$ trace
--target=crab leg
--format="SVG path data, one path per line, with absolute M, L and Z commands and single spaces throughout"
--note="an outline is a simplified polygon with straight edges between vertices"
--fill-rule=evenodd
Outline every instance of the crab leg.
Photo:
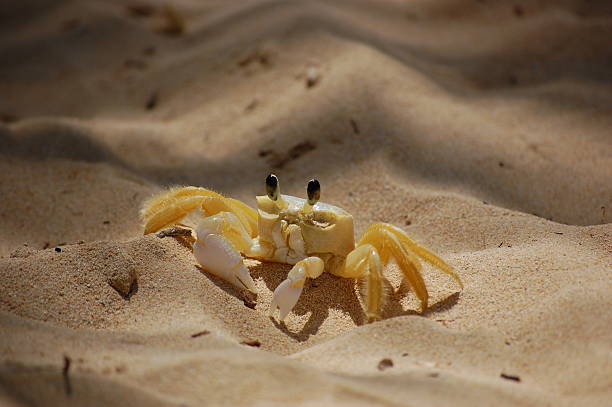
M 257 215 L 256 211 L 245 204 L 235 199 L 220 197 L 213 197 L 204 197 L 202 201 L 201 206 L 205 216 L 215 215 L 222 212 L 231 212 L 236 216 L 251 238 L 257 236 Z
M 463 289 L 463 284 L 457 272 L 449 265 L 429 250 L 420 246 L 409 237 L 402 229 L 390 224 L 379 222 L 371 225 L 370 228 L 384 229 L 392 233 L 401 243 L 404 248 L 412 252 L 423 260 L 437 268 L 443 272 L 451 276 L 459 285 Z
M 391 257 L 394 258 L 403 274 L 406 279 L 412 287 L 421 304 L 421 310 L 423 311 L 427 308 L 428 302 L 428 292 L 421 274 L 421 265 L 418 259 L 408 248 L 403 246 L 397 237 L 391 232 L 378 224 L 372 224 L 365 232 L 359 242 L 359 244 L 369 243 L 376 247 L 381 257 L 382 263 L 386 265 L 389 261 Z
M 234 214 L 229 212 L 222 212 L 203 219 L 197 227 L 197 239 L 193 247 L 194 256 L 200 265 L 206 270 L 240 288 L 256 293 L 256 288 L 253 280 L 244 264 L 240 252 L 245 250 L 251 245 L 251 239 L 242 224 Z
M 220 212 L 231 212 L 235 214 L 251 237 L 255 237 L 257 233 L 257 212 L 247 205 L 237 200 L 225 197 L 213 191 L 204 188 L 192 187 L 176 187 L 154 196 L 145 203 L 141 211 L 141 216 L 145 223 L 145 234 L 156 232 L 162 228 L 176 224 L 182 220 L 194 210 L 200 210 L 202 216 L 214 215 Z
M 279 319 L 283 321 L 296 304 L 302 292 L 306 278 L 316 278 L 320 276 L 324 270 L 324 261 L 318 257 L 309 257 L 296 263 L 289 273 L 287 277 L 274 291 L 270 309 L 270 315 L 272 316 L 278 307 L 280 312 Z
M 185 217 L 192 211 L 200 207 L 204 197 L 214 197 L 223 198 L 219 194 L 204 188 L 190 187 L 176 187 L 154 196 L 145 203 L 141 211 L 141 216 L 145 223 L 144 234 L 154 233 L 167 226 L 175 224 Z
M 385 295 L 382 276 L 383 266 L 377 249 L 372 245 L 367 243 L 359 246 L 349 253 L 342 267 L 332 271 L 333 274 L 344 278 L 363 278 L 363 296 L 366 309 L 366 316 L 369 322 L 380 319 L 385 300 Z
M 446 273 L 453 277 L 463 289 L 463 285 L 459 276 L 454 269 L 430 251 L 419 246 L 406 235 L 401 229 L 385 223 L 374 223 L 368 227 L 359 241 L 359 245 L 368 243 L 374 246 L 380 254 L 382 263 L 386 265 L 391 258 L 395 259 L 406 280 L 408 281 L 421 303 L 421 311 L 426 310 L 428 303 L 428 292 L 421 274 L 421 265 L 419 257 Z

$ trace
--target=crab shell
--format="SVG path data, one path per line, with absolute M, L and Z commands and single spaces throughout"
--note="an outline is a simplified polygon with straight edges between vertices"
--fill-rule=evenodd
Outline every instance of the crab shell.
M 282 194 L 281 207 L 267 196 L 257 196 L 259 245 L 269 248 L 268 255 L 263 259 L 293 264 L 309 256 L 317 256 L 323 259 L 327 267 L 342 260 L 355 248 L 353 220 L 351 215 L 341 208 L 322 202 L 318 202 L 313 206 L 308 206 L 305 199 Z

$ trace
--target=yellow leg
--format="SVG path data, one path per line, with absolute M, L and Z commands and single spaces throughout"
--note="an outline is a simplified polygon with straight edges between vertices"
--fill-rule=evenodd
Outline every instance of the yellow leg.
M 410 250 L 403 246 L 399 240 L 394 234 L 377 224 L 372 224 L 366 231 L 360 240 L 359 244 L 369 243 L 377 249 L 381 257 L 382 263 L 386 265 L 391 257 L 394 258 L 403 274 L 415 292 L 421 303 L 421 311 L 426 310 L 428 303 L 428 293 L 420 272 L 421 265 L 417 258 Z
M 258 214 L 256 210 L 247 205 L 241 201 L 231 198 L 225 198 L 228 203 L 232 209 L 234 213 L 241 213 L 245 220 L 248 224 L 251 230 L 250 235 L 252 237 L 256 237 L 258 234 Z
M 204 197 L 208 196 L 222 197 L 215 192 L 203 188 L 191 187 L 174 187 L 154 196 L 143 204 L 141 211 L 141 217 L 145 223 L 144 234 L 153 233 L 165 227 L 177 223 L 189 213 L 200 206 Z
M 182 197 L 174 199 L 168 199 L 164 201 L 166 206 L 162 207 L 147 217 L 147 215 L 143 215 L 144 221 L 145 221 L 144 234 L 154 233 L 166 227 L 177 223 L 191 212 L 201 206 L 202 198 L 200 197 Z
M 459 285 L 463 289 L 463 284 L 458 273 L 453 268 L 432 252 L 427 249 L 420 246 L 415 242 L 401 229 L 390 224 L 379 222 L 371 225 L 370 228 L 378 228 L 387 230 L 397 237 L 403 246 L 411 251 L 423 260 L 437 268 L 443 272 L 451 276 Z
M 206 235 L 211 234 L 222 236 L 240 253 L 246 253 L 250 248 L 253 242 L 243 225 L 235 214 L 231 212 L 219 212 L 217 214 L 203 218 L 199 223 L 196 229 L 196 233 L 197 239 L 204 238 Z
M 385 299 L 385 293 L 383 283 L 382 274 L 383 266 L 377 249 L 372 245 L 367 243 L 359 246 L 349 253 L 342 267 L 331 272 L 335 275 L 346 278 L 364 278 L 364 289 L 362 293 L 366 309 L 365 311 L 368 322 L 381 319 L 381 314 Z
M 210 190 L 204 188 L 187 186 L 189 187 L 173 187 L 154 196 L 145 202 L 141 212 L 141 216 L 146 219 L 151 217 L 160 210 L 168 206 L 169 203 L 180 198 L 212 196 L 217 197 L 222 197 L 222 195 Z
M 406 235 L 401 229 L 385 223 L 376 223 L 369 226 L 358 243 L 360 245 L 368 243 L 375 247 L 380 254 L 382 263 L 386 265 L 391 257 L 394 258 L 403 274 L 410 284 L 421 303 L 421 311 L 426 310 L 428 303 L 428 292 L 421 274 L 421 266 L 419 257 L 446 273 L 452 276 L 459 284 L 463 289 L 463 285 L 457 272 L 437 256 L 428 250 L 419 246 Z
M 203 216 L 208 216 L 223 212 L 231 212 L 237 216 L 250 237 L 255 237 L 257 233 L 257 212 L 240 201 L 225 197 L 213 191 L 204 188 L 194 187 L 174 187 L 153 197 L 144 203 L 141 212 L 141 216 L 145 223 L 144 234 L 156 232 L 163 228 L 177 223 L 191 212 L 197 209 L 204 210 Z
M 230 198 L 218 197 L 204 197 L 202 200 L 202 206 L 205 216 L 211 216 L 223 212 L 230 212 L 235 214 L 238 218 L 249 235 L 249 236 L 253 237 L 257 236 L 257 215 L 254 209 L 251 208 L 239 201 Z

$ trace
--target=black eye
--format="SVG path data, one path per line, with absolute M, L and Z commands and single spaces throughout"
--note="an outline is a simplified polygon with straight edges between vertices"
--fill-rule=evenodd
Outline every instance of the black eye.
M 321 189 L 319 181 L 315 179 L 313 179 L 308 182 L 307 189 L 308 203 L 312 206 L 316 204 L 320 198 L 320 191 Z
M 268 175 L 265 181 L 266 185 L 266 191 L 267 195 L 271 200 L 275 201 L 278 199 L 278 195 L 279 185 L 278 179 L 275 174 L 271 174 L 269 175 Z

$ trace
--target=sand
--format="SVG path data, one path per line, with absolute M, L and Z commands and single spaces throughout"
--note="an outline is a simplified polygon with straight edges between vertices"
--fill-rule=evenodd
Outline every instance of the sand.
M 609 406 L 612 399 L 612 153 L 612 9 L 606 1 L 523 2 L 450 0 L 281 2 L 175 1 L 169 10 L 160 2 L 30 0 L 0 5 L 0 281 L 0 405 L 100 405 L 165 406 L 209 405 L 458 406 L 491 405 Z M 466 287 L 461 291 L 451 278 L 425 266 L 424 277 L 430 293 L 430 307 L 420 314 L 417 298 L 392 264 L 388 270 L 389 297 L 382 321 L 366 325 L 356 282 L 325 274 L 310 282 L 284 325 L 267 316 L 272 293 L 291 266 L 247 260 L 259 295 L 249 295 L 197 268 L 189 248 L 173 237 L 143 236 L 138 211 L 144 199 L 170 185 L 203 185 L 252 205 L 270 171 L 279 175 L 283 192 L 304 197 L 307 180 L 315 176 L 322 184 L 322 199 L 353 213 L 357 235 L 375 220 L 398 225 L 457 269 Z

